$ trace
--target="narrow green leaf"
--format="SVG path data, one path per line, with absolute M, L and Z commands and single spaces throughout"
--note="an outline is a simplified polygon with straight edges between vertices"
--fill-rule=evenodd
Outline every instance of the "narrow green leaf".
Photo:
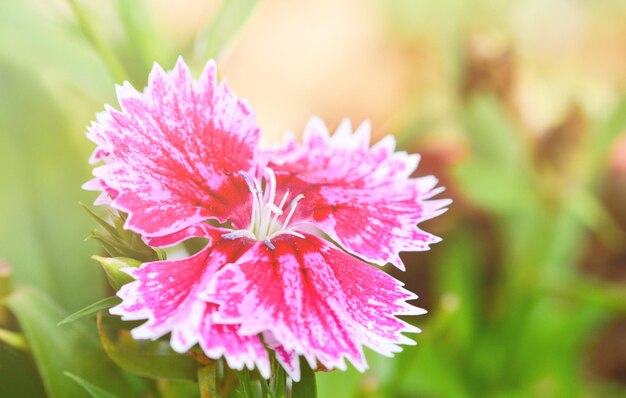
M 104 219 L 97 214 L 87 206 L 83 203 L 79 203 L 80 206 L 100 225 L 112 236 L 116 236 L 117 232 L 116 228 L 109 223 Z
M 271 369 L 272 367 L 270 382 L 270 388 L 271 394 L 273 398 L 284 398 L 286 395 L 286 373 L 282 366 L 278 362 L 274 356 L 271 356 Z
M 507 114 L 502 105 L 493 97 L 485 95 L 477 95 L 472 98 L 464 112 L 463 119 L 466 131 L 476 155 L 480 159 L 497 167 L 517 171 L 525 166 L 527 159 L 527 144 L 522 133 Z
M 98 312 L 98 329 L 102 345 L 108 356 L 119 366 L 133 373 L 152 378 L 161 378 L 181 380 L 196 380 L 197 362 L 189 356 L 173 352 L 166 342 L 160 341 L 149 342 L 143 341 L 139 342 L 131 338 L 128 332 L 120 330 L 118 334 L 122 337 L 118 342 L 114 342 L 107 334 L 103 326 L 101 312 Z
M 102 60 L 107 66 L 112 77 L 119 83 L 127 79 L 127 74 L 123 66 L 113 51 L 104 40 L 100 38 L 93 27 L 90 19 L 87 13 L 80 4 L 78 0 L 68 0 L 74 14 L 81 29 L 86 37 L 100 56 Z
M 53 398 L 78 397 L 88 397 L 87 393 L 77 384 L 69 382 L 63 372 L 68 372 L 90 380 L 95 386 L 105 386 L 112 392 L 121 396 L 127 396 L 138 393 L 129 380 L 129 375 L 123 375 L 120 369 L 110 361 L 100 347 L 95 331 L 89 328 L 82 322 L 75 322 L 63 328 L 56 328 L 59 319 L 65 317 L 65 313 L 49 298 L 42 293 L 31 288 L 22 287 L 14 290 L 5 303 L 15 315 L 28 341 L 48 396 Z
M 220 53 L 225 46 L 240 29 L 251 14 L 258 0 L 231 0 L 223 2 L 221 7 L 217 14 L 206 29 L 198 36 L 194 45 L 194 58 L 204 60 L 218 57 Z
M 121 301 L 118 296 L 113 296 L 101 300 L 86 307 L 70 315 L 56 325 L 59 326 L 78 320 L 96 313 L 101 310 L 110 308 L 120 303 Z
M 571 211 L 573 216 L 595 233 L 598 237 L 608 248 L 618 250 L 623 241 L 626 239 L 626 235 L 617 222 L 603 204 L 591 191 L 582 189 L 569 197 L 567 203 L 567 208 Z
M 254 398 L 253 391 L 252 393 L 252 388 L 250 374 L 248 369 L 245 368 L 240 371 L 237 371 L 237 375 L 244 398 Z
M 0 389 L 2 397 L 45 397 L 46 393 L 32 356 L 30 353 L 15 349 L 7 345 L 0 341 Z
M 148 74 L 154 62 L 158 62 L 162 65 L 168 61 L 166 55 L 169 54 L 167 43 L 163 39 L 162 30 L 158 30 L 151 17 L 151 8 L 148 2 L 141 0 L 117 0 L 117 11 L 124 28 L 126 35 L 126 41 L 125 55 L 133 59 L 133 63 L 128 65 L 129 71 L 133 74 L 134 81 L 143 85 Z
M 64 20 L 55 19 L 51 15 L 50 4 L 41 4 L 31 1 L 0 1 L 0 37 L 11 37 L 12 40 L 0 40 L 0 58 L 19 65 L 21 74 L 30 78 L 43 75 L 63 81 L 84 95 L 83 99 L 87 98 L 96 99 L 99 103 L 105 98 L 110 98 L 112 82 L 105 66 L 84 38 L 75 34 L 75 29 L 69 29 Z M 30 123 L 33 121 L 26 121 L 23 116 L 28 108 L 22 106 L 16 115 L 23 122 Z M 9 98 L 14 98 L 4 85 L 2 94 Z M 38 94 L 32 91 L 24 93 L 37 101 Z M 74 106 L 68 104 L 69 108 L 76 114 Z M 41 121 L 45 120 L 42 114 L 38 114 Z M 68 99 L 63 95 L 63 101 Z
M 131 258 L 117 257 L 106 258 L 98 256 L 92 256 L 92 258 L 100 263 L 106 274 L 109 282 L 112 288 L 117 291 L 124 285 L 133 281 L 132 277 L 121 270 L 129 267 L 136 268 L 142 264 L 141 262 Z
M 100 388 L 73 374 L 69 372 L 63 373 L 68 377 L 72 379 L 81 386 L 94 398 L 113 398 L 117 397 L 117 396 L 107 392 Z
M 534 193 L 530 178 L 518 172 L 512 172 L 508 169 L 494 166 L 491 162 L 480 159 L 475 159 L 458 166 L 453 171 L 456 183 L 471 202 L 488 211 L 500 214 L 518 210 L 521 204 L 533 200 Z
M 300 363 L 301 378 L 299 382 L 293 383 L 292 392 L 292 397 L 305 398 L 317 398 L 317 389 L 316 385 L 315 372 L 311 368 L 306 360 L 301 360 Z
M 87 239 L 93 239 L 98 241 L 108 254 L 112 257 L 123 257 L 135 259 L 145 262 L 160 259 L 163 253 L 159 249 L 155 249 L 147 245 L 139 234 L 124 228 L 126 216 L 123 212 L 116 213 L 108 211 L 111 222 L 106 221 L 88 208 L 84 206 L 82 207 L 106 230 L 102 233 L 95 228 Z
M 617 313 L 626 314 L 626 288 L 617 283 L 611 283 L 594 279 L 584 279 L 580 277 L 573 278 L 565 283 L 555 284 L 547 286 L 546 290 L 552 294 L 578 300 L 602 309 Z
M 76 137 L 82 134 L 84 127 L 72 123 L 52 94 L 63 96 L 63 104 L 71 108 L 72 117 L 82 117 L 79 109 L 73 110 L 76 103 L 65 97 L 61 89 L 53 92 L 46 87 L 38 74 L 4 61 L 0 61 L 0 159 L 0 185 L 10 187 L 0 195 L 0 218 L 5 228 L 0 228 L 0 251 L 2 257 L 12 266 L 15 284 L 25 283 L 37 287 L 56 299 L 67 309 L 73 311 L 101 298 L 104 286 L 101 282 L 101 272 L 95 267 L 88 267 L 85 260 L 95 251 L 95 245 L 80 241 L 89 227 L 89 219 L 80 216 L 81 210 L 75 203 L 76 199 L 86 198 L 89 194 L 81 191 L 80 186 L 88 177 L 86 160 L 89 155 L 76 147 Z M 3 13 L 5 7 L 32 2 L 0 2 L 0 31 L 5 27 L 4 22 L 11 18 Z M 75 61 L 73 57 L 63 59 L 67 66 Z M 5 35 L 0 32 L 0 37 L 14 37 L 17 41 L 19 34 Z M 39 74 L 47 74 L 48 70 L 44 68 Z M 30 48 L 24 48 L 22 52 L 31 52 Z M 24 117 L 28 114 L 38 117 Z

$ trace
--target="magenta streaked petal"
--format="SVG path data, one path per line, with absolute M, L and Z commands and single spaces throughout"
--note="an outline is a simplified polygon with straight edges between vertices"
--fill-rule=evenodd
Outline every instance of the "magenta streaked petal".
M 225 229 L 214 227 L 206 223 L 198 223 L 173 233 L 158 237 L 146 238 L 145 240 L 148 245 L 155 247 L 167 247 L 175 245 L 182 242 L 187 239 L 197 237 L 207 238 L 219 240 L 222 235 L 231 231 Z
M 331 137 L 323 122 L 314 117 L 307 127 L 302 145 L 297 145 L 293 139 L 288 140 L 282 149 L 272 152 L 270 165 L 276 172 L 280 196 L 287 188 L 295 194 L 302 193 L 305 197 L 299 204 L 291 225 L 302 223 L 315 225 L 339 243 L 348 251 L 368 261 L 381 265 L 389 262 L 404 270 L 399 254 L 403 251 L 427 251 L 430 245 L 441 240 L 437 237 L 418 228 L 416 224 L 442 214 L 450 200 L 429 200 L 444 189 L 436 188 L 437 180 L 433 177 L 409 178 L 418 165 L 419 156 L 395 151 L 395 141 L 391 135 L 370 147 L 370 125 L 364 122 L 353 134 L 349 121 L 344 121 Z
M 282 362 L 288 365 L 293 363 L 292 354 L 303 355 L 312 368 L 316 368 L 318 363 L 328 369 L 346 369 L 346 358 L 362 372 L 367 366 L 362 347 L 367 346 L 384 355 L 390 355 L 401 350 L 398 344 L 412 344 L 402 332 L 417 332 L 417 329 L 395 317 L 401 314 L 420 314 L 424 311 L 405 303 L 416 296 L 402 288 L 402 284 L 379 269 L 337 249 L 314 235 L 304 234 L 306 239 L 285 235 L 273 239 L 274 251 L 261 242 L 257 242 L 234 263 L 227 265 L 217 273 L 200 297 L 220 305 L 214 319 L 219 322 L 240 325 L 239 334 L 244 335 L 271 334 L 285 355 Z
M 256 367 L 262 376 L 266 379 L 270 377 L 270 369 L 269 356 L 267 351 L 261 340 L 258 336 L 242 336 L 238 334 L 239 325 L 231 325 L 217 324 L 211 321 L 211 315 L 217 310 L 217 306 L 213 304 L 207 304 L 207 313 L 200 328 L 200 337 L 199 344 L 206 356 L 215 359 L 222 357 L 226 359 L 229 367 L 233 369 L 241 370 L 245 367 L 252 371 Z
M 218 325 L 213 322 L 213 315 L 217 307 L 198 298 L 198 292 L 204 290 L 217 270 L 225 264 L 237 258 L 250 246 L 249 242 L 242 240 L 233 241 L 216 238 L 212 243 L 192 257 L 179 260 L 160 261 L 147 263 L 138 268 L 128 268 L 124 270 L 135 278 L 135 281 L 123 286 L 118 293 L 123 302 L 109 311 L 113 314 L 120 315 L 125 320 L 148 320 L 144 324 L 132 330 L 133 337 L 140 339 L 157 339 L 171 332 L 170 344 L 175 351 L 184 353 L 198 342 L 208 357 L 215 358 L 224 357 L 230 366 L 237 369 L 258 367 L 264 376 L 269 376 L 269 359 L 262 342 L 258 336 L 241 336 L 237 333 L 238 325 Z M 217 230 L 207 229 L 209 235 L 219 236 Z M 199 231 L 188 228 L 186 232 L 192 235 Z
M 94 202 L 94 205 L 110 205 L 115 197 L 118 195 L 118 192 L 106 185 L 102 179 L 97 178 L 93 178 L 82 185 L 81 188 L 88 191 L 96 191 L 100 193 Z
M 299 381 L 301 376 L 299 355 L 293 351 L 287 351 L 273 335 L 270 331 L 263 333 L 263 339 L 266 345 L 267 346 L 274 351 L 275 357 L 281 366 L 294 381 Z
M 146 236 L 162 236 L 178 231 L 197 222 L 212 218 L 222 221 L 232 221 L 235 226 L 245 226 L 249 221 L 249 192 L 244 180 L 237 174 L 240 170 L 252 171 L 257 167 L 256 156 L 260 132 L 255 123 L 255 117 L 246 102 L 238 99 L 224 83 L 217 84 L 215 63 L 209 62 L 198 82 L 193 80 L 183 60 L 179 59 L 174 69 L 167 74 L 156 63 L 150 75 L 148 87 L 142 94 L 126 83 L 117 90 L 121 111 L 106 107 L 106 116 L 102 116 L 89 128 L 88 137 L 97 144 L 95 160 L 109 154 L 104 164 L 94 170 L 94 175 L 119 193 L 114 199 L 112 207 L 130 214 L 126 227 Z
M 300 371 L 300 364 L 299 355 L 293 351 L 289 352 L 281 346 L 277 346 L 279 347 L 274 348 L 275 356 L 278 362 L 292 379 L 297 382 L 300 381 L 301 372 Z

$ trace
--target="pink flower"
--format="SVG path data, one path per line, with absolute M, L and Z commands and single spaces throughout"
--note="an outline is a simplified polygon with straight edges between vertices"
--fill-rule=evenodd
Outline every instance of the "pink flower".
M 168 74 L 155 64 L 145 91 L 140 93 L 127 83 L 117 89 L 121 112 L 109 107 L 89 129 L 89 138 L 98 145 L 92 159 L 104 162 L 94 170 L 95 178 L 87 187 L 105 192 L 113 208 L 128 213 L 126 228 L 140 233 L 151 246 L 168 247 L 192 237 L 208 238 L 207 246 L 189 258 L 146 263 L 127 272 L 137 279 L 117 292 L 124 302 L 110 310 L 128 320 L 147 319 L 145 323 L 132 331 L 135 338 L 156 339 L 170 333 L 172 349 L 184 353 L 197 343 L 210 358 L 224 357 L 231 368 L 256 367 L 265 378 L 270 372 L 267 348 L 271 348 L 294 380 L 299 380 L 299 361 L 302 356 L 312 366 L 345 369 L 347 359 L 359 370 L 365 370 L 364 345 L 388 357 L 401 350 L 399 344 L 414 344 L 403 333 L 420 331 L 395 317 L 426 312 L 405 302 L 417 297 L 373 264 L 391 263 L 404 270 L 399 252 L 425 250 L 440 239 L 419 229 L 416 224 L 441 214 L 449 200 L 428 200 L 439 192 L 434 177 L 410 178 L 418 163 L 418 156 L 394 151 L 395 141 L 390 136 L 370 147 L 370 126 L 364 122 L 354 133 L 346 120 L 332 136 L 321 121 L 313 118 L 306 129 L 302 146 L 290 138 L 281 149 L 262 151 L 258 148 L 260 132 L 247 102 L 238 99 L 224 83 L 217 83 L 215 63 L 209 62 L 198 81 L 194 81 L 182 58 Z

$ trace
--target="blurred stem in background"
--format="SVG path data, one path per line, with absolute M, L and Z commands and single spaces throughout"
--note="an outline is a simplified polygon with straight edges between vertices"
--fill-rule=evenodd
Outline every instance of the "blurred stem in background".
M 98 35 L 92 25 L 91 20 L 77 0 L 68 0 L 76 19 L 84 35 L 89 41 L 104 63 L 106 64 L 111 75 L 116 82 L 121 82 L 127 79 L 128 75 L 114 52 Z M 126 3 L 134 3 L 133 1 L 129 1 Z

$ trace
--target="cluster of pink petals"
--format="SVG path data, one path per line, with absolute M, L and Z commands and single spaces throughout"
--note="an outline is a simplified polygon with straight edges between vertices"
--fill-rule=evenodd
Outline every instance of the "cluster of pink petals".
M 402 333 L 420 331 L 396 316 L 425 313 L 406 302 L 417 297 L 373 264 L 391 263 L 404 270 L 399 252 L 425 250 L 440 239 L 417 228 L 417 224 L 444 212 L 449 200 L 428 200 L 441 191 L 433 177 L 409 178 L 418 165 L 418 156 L 395 151 L 395 140 L 389 136 L 370 147 L 370 127 L 366 122 L 353 132 L 349 121 L 342 123 L 332 135 L 318 118 L 308 124 L 302 145 L 290 138 L 279 150 L 259 150 L 260 131 L 248 103 L 237 98 L 224 82 L 217 83 L 215 63 L 209 62 L 196 82 L 181 58 L 171 72 L 165 72 L 155 64 L 146 89 L 141 93 L 126 82 L 117 92 L 121 110 L 108 107 L 89 128 L 88 137 L 98 145 L 90 161 L 100 164 L 84 188 L 103 192 L 96 202 L 129 214 L 125 227 L 142 235 L 152 247 L 169 247 L 194 237 L 207 238 L 208 244 L 192 257 L 147 263 L 126 271 L 136 279 L 117 292 L 124 302 L 110 310 L 128 320 L 148 320 L 132 332 L 135 338 L 156 339 L 171 333 L 171 347 L 181 353 L 198 344 L 209 358 L 224 358 L 232 369 L 257 368 L 264 377 L 270 377 L 269 349 L 273 351 L 294 381 L 300 378 L 299 360 L 305 359 L 313 368 L 345 369 L 349 360 L 359 371 L 367 368 L 363 346 L 390 357 L 401 349 L 399 345 L 414 343 Z

